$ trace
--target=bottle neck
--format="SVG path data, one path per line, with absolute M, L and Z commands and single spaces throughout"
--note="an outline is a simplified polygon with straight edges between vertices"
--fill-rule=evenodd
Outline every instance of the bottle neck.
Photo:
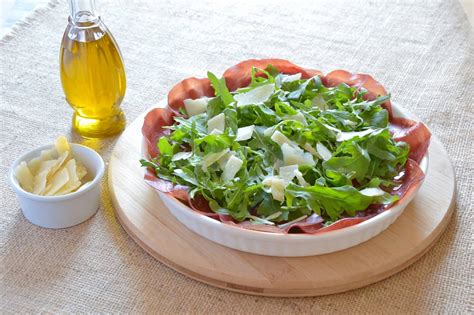
M 85 26 L 85 27 L 94 25 L 98 23 L 100 19 L 100 17 L 96 8 L 95 0 L 69 0 L 70 10 L 70 18 L 72 22 L 78 26 Z

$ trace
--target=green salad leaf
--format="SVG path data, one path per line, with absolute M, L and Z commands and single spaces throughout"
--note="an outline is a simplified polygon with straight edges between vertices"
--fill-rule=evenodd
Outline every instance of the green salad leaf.
M 142 160 L 142 165 L 154 169 L 157 176 L 177 184 L 188 186 L 191 197 L 199 195 L 205 198 L 213 212 L 230 215 L 237 221 L 248 220 L 255 224 L 281 224 L 316 213 L 329 223 L 344 217 L 350 217 L 374 204 L 391 204 L 398 198 L 387 193 L 386 189 L 395 185 L 394 179 L 404 167 L 408 157 L 409 149 L 406 143 L 394 141 L 388 129 L 388 112 L 380 105 L 390 97 L 382 96 L 372 101 L 363 100 L 364 92 L 344 84 L 330 88 L 324 87 L 319 76 L 304 80 L 297 75 L 285 75 L 270 66 L 265 69 L 252 68 L 250 85 L 232 92 L 228 90 L 225 80 L 209 72 L 208 76 L 216 96 L 207 100 L 207 111 L 190 117 L 184 109 L 184 117 L 175 117 L 175 123 L 169 127 L 171 135 L 161 137 L 157 143 L 160 155 L 149 161 Z

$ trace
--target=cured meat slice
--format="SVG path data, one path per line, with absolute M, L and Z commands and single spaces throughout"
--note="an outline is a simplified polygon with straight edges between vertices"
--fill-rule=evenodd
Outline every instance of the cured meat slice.
M 373 216 L 367 216 L 365 217 L 358 217 L 344 218 L 339 220 L 328 226 L 315 231 L 315 233 L 320 233 L 327 232 L 344 228 L 358 224 L 368 219 Z
M 209 97 L 214 96 L 214 90 L 211 85 L 209 80 L 205 78 L 198 79 L 198 78 L 191 77 L 181 81 L 173 87 L 170 91 L 168 95 L 168 104 L 170 108 L 173 112 L 178 113 L 179 109 L 184 106 L 183 100 L 187 99 L 196 99 L 204 97 Z
M 171 182 L 163 179 L 157 178 L 153 171 L 147 170 L 145 174 L 145 182 L 155 189 L 161 192 L 169 194 L 169 195 L 187 203 L 189 198 L 188 187 L 180 185 L 175 185 Z
M 408 159 L 407 164 L 406 162 L 404 173 L 400 180 L 402 181 L 399 186 L 392 190 L 393 195 L 397 194 L 400 198 L 395 204 L 399 203 L 405 198 L 406 198 L 415 192 L 419 185 L 422 181 L 425 176 L 418 163 L 412 159 Z
M 324 221 L 322 218 L 315 214 L 313 214 L 304 220 L 287 225 L 282 226 L 259 224 L 254 224 L 249 221 L 237 222 L 233 221 L 228 215 L 224 220 L 220 219 L 223 223 L 242 228 L 247 229 L 264 232 L 277 233 L 283 233 L 285 234 L 294 233 L 313 234 L 321 228 Z
M 171 125 L 175 122 L 173 118 L 175 115 L 172 111 L 167 108 L 156 108 L 148 112 L 144 119 L 144 122 L 142 128 L 142 133 L 146 142 L 148 150 L 148 155 L 151 157 L 155 157 L 159 152 L 156 144 L 159 138 L 164 135 L 169 135 L 170 131 L 163 127 Z
M 315 214 L 313 214 L 303 221 L 294 223 L 289 226 L 285 229 L 285 232 L 290 233 L 300 233 L 313 234 L 319 230 L 320 230 L 323 225 L 324 219 L 322 219 L 319 215 Z
M 425 155 L 428 149 L 430 141 L 431 133 L 427 127 L 423 123 L 414 121 L 409 119 L 395 117 L 390 120 L 389 128 L 394 137 L 395 142 L 402 141 L 407 143 L 410 147 L 410 153 L 409 157 L 415 161 L 419 163 Z

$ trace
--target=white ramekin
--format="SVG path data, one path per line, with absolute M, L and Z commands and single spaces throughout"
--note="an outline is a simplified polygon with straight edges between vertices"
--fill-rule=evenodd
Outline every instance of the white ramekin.
M 389 227 L 401 214 L 414 197 L 421 186 L 421 183 L 415 192 L 388 210 L 368 220 L 352 226 L 315 235 L 305 234 L 282 234 L 263 232 L 245 229 L 223 223 L 198 213 L 174 198 L 164 193 L 158 192 L 161 200 L 173 215 L 188 228 L 198 234 L 210 240 L 225 246 L 242 251 L 263 255 L 287 257 L 312 256 L 334 252 L 349 248 L 371 239 Z M 393 112 L 396 117 L 404 117 L 419 120 L 411 114 L 397 106 L 393 105 Z M 428 157 L 427 154 L 419 165 L 426 176 L 428 166 Z M 142 156 L 144 156 L 146 146 L 143 140 L 142 147 Z
M 29 162 L 32 158 L 39 156 L 42 150 L 51 149 L 51 145 L 43 146 L 27 153 L 18 158 L 11 167 L 9 179 L 11 186 L 15 192 L 20 203 L 23 214 L 30 222 L 41 227 L 54 229 L 70 227 L 83 222 L 95 214 L 99 208 L 100 200 L 100 184 L 104 173 L 105 167 L 104 162 L 100 155 L 93 150 L 85 146 L 77 144 L 71 144 L 72 155 L 87 168 L 88 173 L 87 177 L 91 180 L 90 184 L 79 190 L 65 195 L 57 196 L 43 196 L 37 195 L 27 192 L 21 188 L 15 176 L 15 168 L 23 161 Z

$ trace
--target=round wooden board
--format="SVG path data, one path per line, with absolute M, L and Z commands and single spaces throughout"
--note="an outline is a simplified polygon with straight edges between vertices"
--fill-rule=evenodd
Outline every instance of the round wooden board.
M 388 229 L 369 241 L 343 251 L 317 256 L 288 258 L 263 256 L 242 252 L 225 247 L 208 240 L 189 230 L 170 213 L 161 201 L 157 193 L 143 181 L 143 172 L 139 163 L 142 139 L 141 130 L 144 114 L 129 126 L 118 141 L 110 159 L 109 172 L 109 186 L 118 219 L 126 231 L 138 244 L 159 261 L 179 272 L 194 279 L 217 287 L 248 294 L 274 296 L 312 296 L 332 294 L 362 287 L 386 278 L 409 266 L 429 250 L 445 229 L 453 211 L 453 203 L 455 191 L 455 179 L 450 161 L 442 145 L 436 137 L 432 138 L 429 153 L 430 160 L 428 174 L 423 185 L 415 198 L 396 221 Z

